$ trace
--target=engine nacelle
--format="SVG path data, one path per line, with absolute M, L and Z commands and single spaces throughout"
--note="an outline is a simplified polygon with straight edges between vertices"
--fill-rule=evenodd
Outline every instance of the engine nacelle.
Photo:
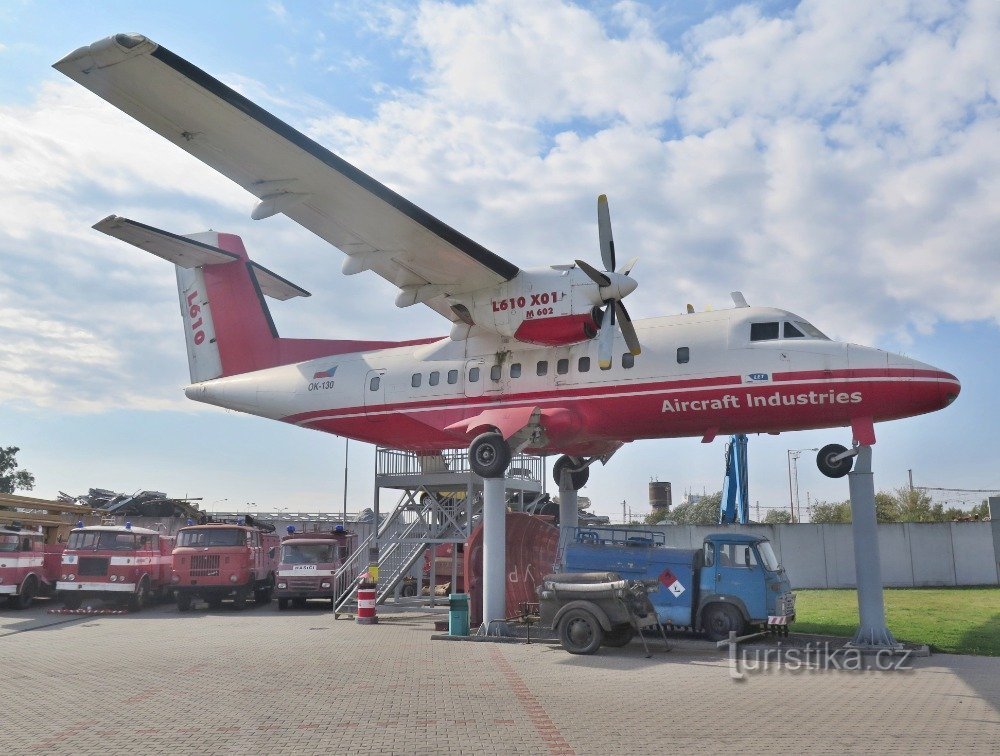
M 499 286 L 448 299 L 452 308 L 464 322 L 528 343 L 550 346 L 570 345 L 594 338 L 598 330 L 601 313 L 599 307 L 602 303 L 599 287 L 585 274 L 576 268 L 565 270 L 522 270 L 511 280 Z

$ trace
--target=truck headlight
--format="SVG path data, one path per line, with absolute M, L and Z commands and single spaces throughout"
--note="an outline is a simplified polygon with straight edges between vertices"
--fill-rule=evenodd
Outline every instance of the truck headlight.
M 286 589 L 288 585 L 284 582 L 280 582 L 277 584 L 277 588 L 282 589 Z
M 68 579 L 71 581 L 75 581 L 76 579 L 76 575 L 74 574 L 69 574 L 69 575 Z
M 180 582 L 180 577 L 177 573 L 171 575 L 171 582 L 176 584 Z
M 330 583 L 328 582 L 322 582 L 321 584 L 321 588 L 325 588 L 326 589 L 330 588 Z
M 116 575 L 111 575 L 110 577 L 110 581 L 113 582 L 117 582 L 118 578 L 118 576 Z
M 236 574 L 232 574 L 229 579 L 231 583 L 236 583 L 238 579 L 237 575 Z

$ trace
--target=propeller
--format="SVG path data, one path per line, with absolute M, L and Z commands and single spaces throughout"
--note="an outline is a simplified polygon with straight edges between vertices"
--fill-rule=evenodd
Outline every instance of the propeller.
M 629 275 L 639 258 L 632 258 L 621 269 L 616 270 L 616 258 L 607 195 L 598 196 L 598 227 L 601 256 L 605 271 L 601 272 L 585 261 L 576 260 L 576 265 L 593 281 L 600 287 L 600 295 L 605 307 L 601 318 L 598 336 L 598 361 L 600 369 L 610 369 L 613 359 L 612 348 L 616 323 L 632 355 L 640 355 L 641 349 L 631 318 L 621 300 L 635 289 L 637 284 Z

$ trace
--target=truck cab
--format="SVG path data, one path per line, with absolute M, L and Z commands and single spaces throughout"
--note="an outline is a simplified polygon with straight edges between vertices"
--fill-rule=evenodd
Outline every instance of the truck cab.
M 15 528 L 0 528 L 0 597 L 6 597 L 9 606 L 18 609 L 28 608 L 37 596 L 50 594 L 54 589 L 59 573 L 59 559 L 64 547 L 60 544 L 45 544 L 43 533 Z
M 289 526 L 288 534 L 282 539 L 280 556 L 277 572 L 276 593 L 279 611 L 287 609 L 290 603 L 297 608 L 304 608 L 308 599 L 322 599 L 336 601 L 347 589 L 351 581 L 345 573 L 338 578 L 338 573 L 357 548 L 357 534 L 338 526 L 332 532 L 312 533 L 297 533 L 293 526 Z
M 235 609 L 243 609 L 251 598 L 257 603 L 269 603 L 274 589 L 280 539 L 275 533 L 254 525 L 231 523 L 211 523 L 184 527 L 178 530 L 171 577 L 179 611 L 190 611 L 194 598 L 202 598 L 213 609 L 220 607 L 223 599 L 232 599 Z
M 78 527 L 71 531 L 62 557 L 56 592 L 66 608 L 75 609 L 80 607 L 85 599 L 99 599 L 125 603 L 131 611 L 138 611 L 163 594 L 169 586 L 170 556 L 173 540 L 152 529 L 136 527 L 127 522 L 124 526 L 100 526 Z

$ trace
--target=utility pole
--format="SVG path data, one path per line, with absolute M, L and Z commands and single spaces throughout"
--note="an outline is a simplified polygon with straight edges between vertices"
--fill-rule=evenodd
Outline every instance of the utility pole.
M 911 496 L 912 501 L 912 495 L 914 491 L 913 478 L 913 473 L 912 469 L 908 469 L 909 487 L 910 492 Z
M 629 522 L 626 518 L 626 500 L 623 500 L 622 503 L 623 513 L 623 517 L 622 524 L 625 525 Z
M 348 479 L 348 465 L 349 439 L 345 438 L 345 452 L 344 475 L 343 500 L 343 523 L 345 530 L 347 527 L 347 520 L 348 506 L 347 501 Z

